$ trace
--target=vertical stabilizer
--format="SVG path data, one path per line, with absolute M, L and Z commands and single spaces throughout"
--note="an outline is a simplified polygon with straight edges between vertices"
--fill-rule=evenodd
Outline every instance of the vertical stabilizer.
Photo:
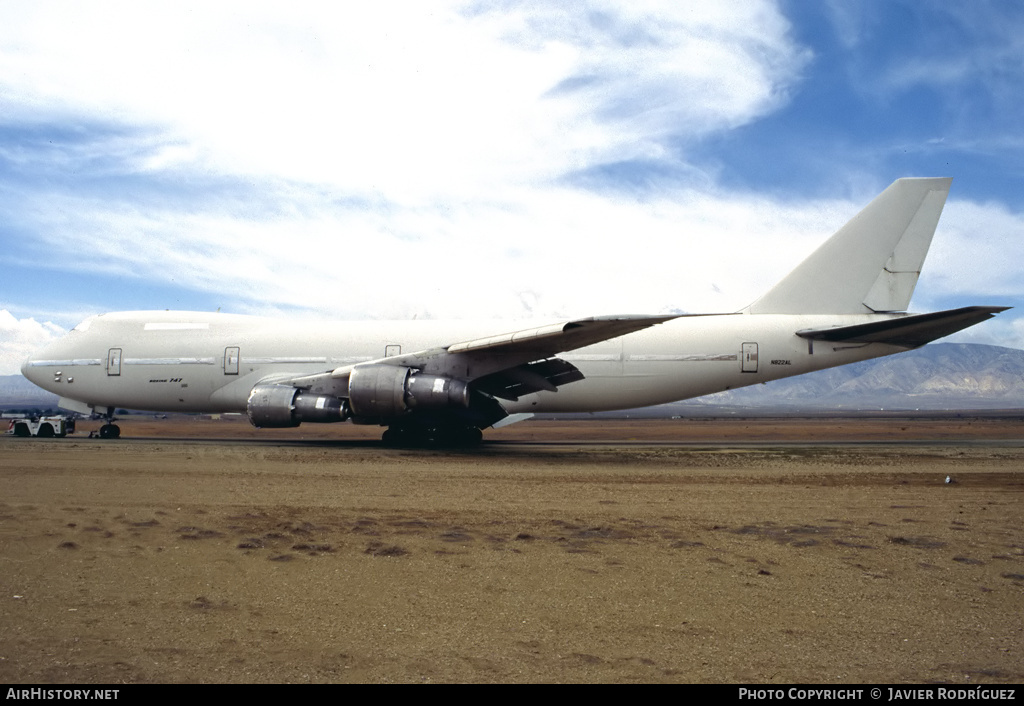
M 772 289 L 744 311 L 756 314 L 863 314 L 906 311 L 951 185 L 951 178 L 902 178 L 892 184 Z

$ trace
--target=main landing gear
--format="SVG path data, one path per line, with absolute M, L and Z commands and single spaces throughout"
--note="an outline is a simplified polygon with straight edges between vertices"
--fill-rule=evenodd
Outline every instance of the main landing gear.
M 469 447 L 478 445 L 482 439 L 482 432 L 478 427 L 472 426 L 444 425 L 431 426 L 409 425 L 392 425 L 382 434 L 382 441 L 386 446 L 403 447 L 448 448 L 459 447 Z

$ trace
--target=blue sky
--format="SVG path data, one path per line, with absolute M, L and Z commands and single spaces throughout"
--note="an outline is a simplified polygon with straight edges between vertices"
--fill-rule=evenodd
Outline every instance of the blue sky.
M 1024 288 L 1024 90 L 1024 5 L 1017 2 L 764 2 L 695 4 L 671 2 L 485 3 L 261 3 L 0 2 L 0 374 L 13 373 L 27 354 L 94 312 L 130 309 L 196 309 L 320 318 L 521 318 L 623 313 L 733 311 L 756 298 L 893 180 L 902 176 L 953 176 L 953 188 L 911 307 L 917 311 L 976 304 L 1018 305 Z M 1024 312 L 1015 309 L 954 339 L 1024 348 Z

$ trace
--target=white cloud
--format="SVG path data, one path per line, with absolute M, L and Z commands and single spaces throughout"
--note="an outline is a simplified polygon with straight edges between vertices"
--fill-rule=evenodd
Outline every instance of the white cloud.
M 782 206 L 754 197 L 712 196 L 693 190 L 648 198 L 643 204 L 628 196 L 598 195 L 564 187 L 524 188 L 505 190 L 503 199 L 379 213 L 343 204 L 330 206 L 293 195 L 288 202 L 295 208 L 276 217 L 242 218 L 233 210 L 185 214 L 175 210 L 136 211 L 78 198 L 49 196 L 22 204 L 33 212 L 48 251 L 66 259 L 59 266 L 105 271 L 122 279 L 121 289 L 131 292 L 131 278 L 169 282 L 231 300 L 234 310 L 304 309 L 326 316 L 349 318 L 542 316 L 634 312 L 736 310 L 751 301 L 798 262 L 860 206 L 832 201 Z
M 133 308 L 130 283 L 138 279 L 205 292 L 228 310 L 270 313 L 277 309 L 334 317 L 502 317 L 738 309 L 757 297 L 867 202 L 777 202 L 753 195 L 689 190 L 635 194 L 595 193 L 570 186 L 564 176 L 608 163 L 658 159 L 682 169 L 686 142 L 756 120 L 783 104 L 810 56 L 792 40 L 787 22 L 771 2 L 683 4 L 668 2 L 612 3 L 593 1 L 564 9 L 556 4 L 374 3 L 24 3 L 0 5 L 0 94 L 7 121 L 116 127 L 93 141 L 54 154 L 62 172 L 94 177 L 96 161 L 120 180 L 156 179 L 169 192 L 196 182 L 230 183 L 223 193 L 130 193 L 64 184 L 8 190 L 0 202 L 3 220 L 35 233 L 40 261 L 73 271 L 110 275 L 120 308 Z M 1020 217 L 989 205 L 950 204 L 920 287 L 925 299 L 964 291 L 991 291 L 984 278 L 993 276 L 1001 291 L 1018 292 L 1011 263 L 1018 262 Z M 973 249 L 970 263 L 960 254 L 978 225 L 997 245 Z M 4 146 L 20 168 L 31 169 L 33 157 Z
M 856 47 L 861 41 L 866 28 L 871 22 L 870 12 L 862 5 L 841 0 L 826 0 L 824 7 L 826 16 L 832 26 L 834 32 L 844 48 L 849 49 Z
M 6 309 L 0 309 L 0 368 L 0 375 L 17 374 L 23 361 L 30 355 L 52 341 L 64 334 L 66 330 L 50 322 L 41 323 L 32 318 L 18 319 Z
M 722 298 L 750 299 L 748 277 L 736 291 L 723 279 L 715 296 L 710 263 L 729 261 L 712 228 L 758 222 L 749 204 L 685 193 L 674 199 L 601 196 L 565 186 L 563 176 L 606 163 L 659 158 L 678 165 L 675 143 L 743 124 L 778 107 L 809 57 L 789 36 L 789 25 L 770 1 L 694 7 L 665 1 L 618 4 L 596 0 L 567 9 L 542 2 L 496 6 L 463 2 L 363 4 L 155 3 L 46 3 L 5 6 L 0 52 L 0 94 L 16 119 L 106 125 L 125 128 L 56 154 L 62 171 L 94 175 L 96 154 L 112 162 L 104 167 L 121 178 L 157 177 L 167 188 L 217 176 L 248 184 L 244 196 L 139 197 L 62 187 L 7 196 L 7 217 L 39 235 L 59 267 L 167 282 L 230 297 L 238 308 L 302 307 L 337 316 L 470 315 L 718 306 Z
M 977 296 L 1015 298 L 1021 295 L 1022 288 L 1020 262 L 1024 262 L 1024 214 L 1011 212 L 1004 205 L 996 203 L 976 203 L 952 199 L 946 206 L 922 275 L 922 283 L 927 282 L 929 292 L 934 296 Z
M 190 168 L 326 184 L 350 193 L 385 193 L 392 201 L 417 202 L 441 195 L 478 196 L 496 188 L 548 179 L 598 162 L 662 155 L 668 135 L 692 136 L 741 124 L 776 108 L 808 57 L 788 37 L 788 25 L 770 2 L 703 8 L 658 1 L 620 6 L 605 2 L 582 3 L 569 10 L 538 3 L 484 10 L 468 3 L 291 3 L 85 3 L 26 3 L 6 8 L 0 51 L 0 82 L 9 114 L 32 120 L 45 113 L 162 129 L 166 145 L 140 161 L 138 169 Z

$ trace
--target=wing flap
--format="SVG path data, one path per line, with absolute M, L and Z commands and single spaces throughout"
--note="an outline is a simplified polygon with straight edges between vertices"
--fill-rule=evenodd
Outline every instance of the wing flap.
M 914 348 L 951 334 L 988 319 L 1011 307 L 972 306 L 956 309 L 917 315 L 910 315 L 862 324 L 829 328 L 798 331 L 797 336 L 815 340 L 856 343 L 886 343 Z
M 559 386 L 584 379 L 582 372 L 568 362 L 557 357 L 510 368 L 485 376 L 474 381 L 473 388 L 492 396 L 507 400 L 514 401 L 527 394 L 540 391 L 556 391 Z

